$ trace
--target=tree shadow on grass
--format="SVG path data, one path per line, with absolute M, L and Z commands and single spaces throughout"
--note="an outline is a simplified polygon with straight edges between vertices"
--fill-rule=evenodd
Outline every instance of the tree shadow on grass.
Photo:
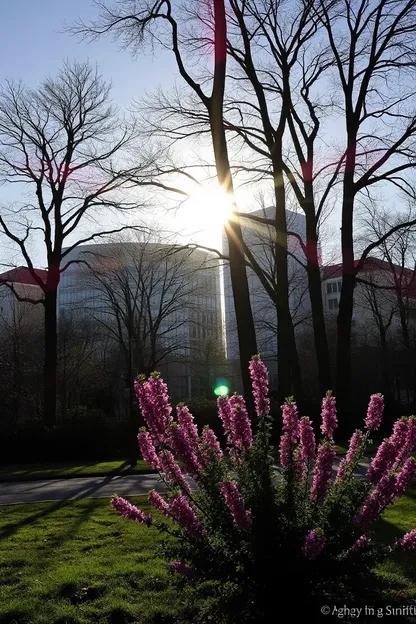
M 416 552 L 394 552 L 389 558 L 388 560 L 393 561 L 400 569 L 402 575 L 414 583 L 416 582 Z M 393 545 L 396 539 L 403 536 L 403 531 L 395 525 L 381 518 L 374 527 L 375 539 L 378 541 L 386 545 Z M 415 496 L 416 492 L 413 492 L 413 496 Z
M 87 498 L 93 495 L 97 490 L 110 482 L 113 476 L 114 475 L 109 475 L 98 483 L 95 483 L 85 487 L 81 486 L 74 492 L 72 492 L 70 498 L 68 498 L 54 502 L 40 511 L 24 518 L 16 522 L 9 523 L 0 529 L 0 542 L 16 533 L 20 529 L 31 524 L 35 521 L 48 516 L 52 514 L 56 511 L 60 510 L 69 506 L 76 500 L 83 498 Z M 91 503 L 92 507 L 95 503 Z M 29 505 L 31 503 L 25 503 Z

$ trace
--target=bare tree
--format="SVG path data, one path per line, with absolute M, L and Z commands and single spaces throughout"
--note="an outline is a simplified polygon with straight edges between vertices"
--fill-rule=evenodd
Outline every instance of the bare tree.
M 413 41 L 416 31 L 416 0 L 341 0 L 335 3 L 319 0 L 319 20 L 326 30 L 327 39 L 336 68 L 336 87 L 342 95 L 338 104 L 344 120 L 345 141 L 340 158 L 333 166 L 339 169 L 342 191 L 341 241 L 343 269 L 342 287 L 337 326 L 337 395 L 348 411 L 351 382 L 351 325 L 353 310 L 353 295 L 358 267 L 354 264 L 354 207 L 360 194 L 370 194 L 374 186 L 384 182 L 412 196 L 414 191 L 411 183 L 405 173 L 416 166 L 414 143 L 416 132 L 416 118 L 414 100 L 416 94 L 415 81 L 416 56 Z
M 254 324 L 250 301 L 242 238 L 241 227 L 236 208 L 233 183 L 224 123 L 224 98 L 226 78 L 227 44 L 227 24 L 224 0 L 213 0 L 213 30 L 214 68 L 211 78 L 211 93 L 207 95 L 197 78 L 193 77 L 190 63 L 188 70 L 182 50 L 183 42 L 188 33 L 180 34 L 179 21 L 181 17 L 180 11 L 175 18 L 175 8 L 170 0 L 158 0 L 150 4 L 145 0 L 125 0 L 109 7 L 105 2 L 96 2 L 101 12 L 98 20 L 90 24 L 80 23 L 71 30 L 88 37 L 98 37 L 111 32 L 128 47 L 136 51 L 144 44 L 157 42 L 172 50 L 181 76 L 208 115 L 209 123 L 209 132 L 212 140 L 217 176 L 220 185 L 229 196 L 234 210 L 234 218 L 225 223 L 229 252 L 231 278 L 239 343 L 241 371 L 244 389 L 248 401 L 251 406 L 251 384 L 247 364 L 251 357 L 257 350 Z
M 19 84 L 7 83 L 0 96 L 0 179 L 7 186 L 16 185 L 28 198 L 27 202 L 16 202 L 11 206 L 2 208 L 0 219 L 0 232 L 13 243 L 44 295 L 41 301 L 26 300 L 44 307 L 45 341 L 44 368 L 44 394 L 43 411 L 45 424 L 52 427 L 56 420 L 57 320 L 57 290 L 62 272 L 68 267 L 64 259 L 76 246 L 106 234 L 125 229 L 121 227 L 104 228 L 96 222 L 98 217 L 101 224 L 109 220 L 112 210 L 125 210 L 137 207 L 137 199 L 129 199 L 127 189 L 132 188 L 143 178 L 146 162 L 135 163 L 128 169 L 124 163 L 132 161 L 127 152 L 135 139 L 135 128 L 119 119 L 116 111 L 110 103 L 110 87 L 102 79 L 97 70 L 84 63 L 66 63 L 57 78 L 47 78 L 36 91 Z M 47 277 L 44 282 L 35 271 L 35 258 L 41 245 L 46 256 Z M 92 234 L 84 232 L 87 224 L 94 230 Z M 6 282 L 10 289 L 19 297 L 12 283 Z
M 385 210 L 381 211 L 374 208 L 368 209 L 368 215 L 363 221 L 363 235 L 366 239 L 380 241 L 379 245 L 373 249 L 373 254 L 383 262 L 385 279 L 383 284 L 374 284 L 374 280 L 364 276 L 362 269 L 357 276 L 357 282 L 365 283 L 371 288 L 375 288 L 386 298 L 393 298 L 395 311 L 399 319 L 402 343 L 405 348 L 409 349 L 412 345 L 411 315 L 416 291 L 416 229 L 415 210 L 413 204 L 409 203 L 408 209 L 397 214 L 392 214 Z M 368 262 L 364 261 L 363 269 L 368 266 Z M 403 226 L 406 223 L 414 223 L 414 225 Z
M 156 242 L 150 237 L 141 236 L 134 240 L 113 242 L 105 245 L 105 249 L 98 245 L 96 250 L 81 253 L 85 268 L 79 280 L 79 288 L 92 293 L 92 298 L 82 302 L 82 314 L 88 313 L 101 328 L 101 335 L 111 340 L 121 350 L 126 374 L 126 386 L 132 390 L 134 376 L 140 373 L 148 374 L 166 362 L 179 361 L 186 364 L 190 360 L 189 336 L 191 327 L 198 323 L 199 299 L 200 295 L 216 297 L 217 293 L 204 284 L 204 272 L 213 261 L 205 252 L 183 248 L 173 244 Z

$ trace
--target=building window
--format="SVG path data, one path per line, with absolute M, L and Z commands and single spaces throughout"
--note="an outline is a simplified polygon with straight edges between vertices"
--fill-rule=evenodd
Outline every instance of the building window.
M 330 298 L 329 300 L 328 298 L 328 305 L 330 310 L 334 310 L 338 308 L 338 299 L 334 298 Z
M 342 285 L 342 281 L 339 281 L 337 282 L 338 286 L 338 292 L 341 293 Z
M 327 283 L 327 294 L 336 293 L 338 290 L 337 282 L 331 282 Z

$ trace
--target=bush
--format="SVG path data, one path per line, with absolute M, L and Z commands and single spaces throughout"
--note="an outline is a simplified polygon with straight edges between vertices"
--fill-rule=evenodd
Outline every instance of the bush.
M 372 395 L 365 421 L 365 430 L 353 433 L 347 455 L 333 476 L 335 449 L 333 433 L 337 425 L 335 399 L 329 391 L 322 403 L 322 439 L 317 446 L 311 422 L 308 417 L 299 418 L 295 401 L 290 397 L 282 408 L 283 432 L 280 442 L 281 477 L 277 477 L 272 454 L 270 404 L 267 394 L 267 372 L 259 357 L 254 357 L 250 365 L 257 416 L 254 436 L 243 397 L 235 395 L 218 399 L 218 413 L 228 445 L 230 461 L 226 461 L 214 432 L 206 427 L 200 435 L 189 409 L 180 403 L 173 422 L 166 386 L 157 373 L 136 382 L 136 392 L 148 430 L 140 430 L 139 443 L 144 459 L 161 474 L 172 495 L 165 499 L 155 492 L 149 494 L 150 503 L 168 520 L 161 522 L 118 497 L 112 499 L 112 506 L 128 518 L 150 525 L 179 539 L 166 541 L 164 552 L 173 575 L 180 581 L 194 608 L 191 621 L 238 623 L 275 621 L 277 613 L 293 613 L 297 601 L 310 622 L 327 621 L 320 608 L 331 603 L 361 606 L 392 599 L 372 569 L 394 550 L 416 549 L 416 529 L 390 546 L 377 545 L 371 539 L 371 527 L 386 507 L 404 493 L 414 477 L 416 463 L 410 455 L 416 442 L 416 418 L 403 418 L 395 423 L 392 438 L 382 443 L 364 479 L 355 478 L 354 473 L 373 432 L 380 427 L 384 405 L 382 395 Z M 175 458 L 198 484 L 198 490 L 191 489 Z M 373 621 L 362 612 L 361 622 Z

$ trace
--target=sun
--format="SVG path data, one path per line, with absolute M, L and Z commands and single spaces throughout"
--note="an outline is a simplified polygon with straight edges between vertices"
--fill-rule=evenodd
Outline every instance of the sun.
M 219 248 L 221 244 L 222 236 L 224 225 L 232 216 L 233 208 L 233 202 L 231 197 L 220 186 L 206 186 L 202 185 L 192 192 L 187 203 L 187 214 L 189 221 L 189 225 L 194 231 L 198 239 L 199 244 L 211 247 Z

